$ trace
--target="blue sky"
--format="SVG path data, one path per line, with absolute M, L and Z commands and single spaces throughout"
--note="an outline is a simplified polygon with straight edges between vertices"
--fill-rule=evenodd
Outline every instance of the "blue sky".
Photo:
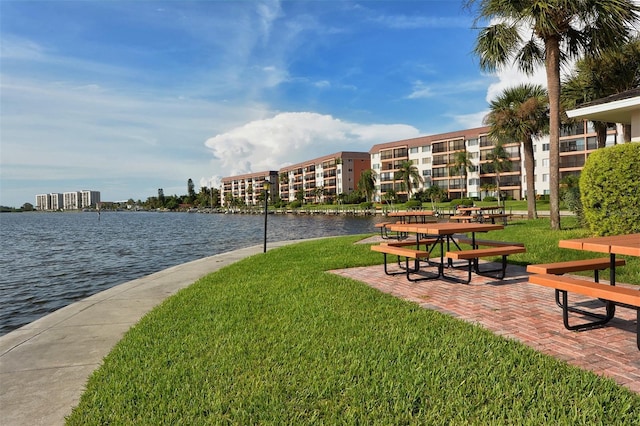
M 217 186 L 221 176 L 269 170 L 340 151 L 368 151 L 373 144 L 480 126 L 489 102 L 500 90 L 525 78 L 511 69 L 491 76 L 481 72 L 472 51 L 477 32 L 471 12 L 464 9 L 461 1 L 79 1 L 0 1 L 0 205 L 19 207 L 26 202 L 35 203 L 35 194 L 89 189 L 101 191 L 103 201 L 145 200 L 163 187 L 165 195 L 186 194 L 189 177 L 199 186 Z M 526 80 L 545 81 L 538 75 Z

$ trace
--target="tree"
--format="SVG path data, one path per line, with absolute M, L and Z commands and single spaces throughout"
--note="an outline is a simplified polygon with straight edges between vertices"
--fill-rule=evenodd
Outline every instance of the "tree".
M 491 151 L 487 156 L 488 162 L 492 169 L 495 174 L 497 193 L 498 205 L 500 205 L 501 196 L 500 183 L 500 177 L 501 173 L 507 171 L 511 170 L 511 161 L 509 160 L 509 156 L 503 145 L 499 140 Z
M 493 183 L 486 183 L 481 186 L 481 191 L 483 191 L 487 194 L 496 190 L 496 185 Z
M 461 174 L 458 175 L 462 176 L 463 182 L 463 191 L 462 198 L 464 198 L 467 193 L 467 172 L 473 171 L 473 165 L 470 158 L 468 151 L 464 150 L 454 152 L 454 157 L 452 165 L 455 170 Z
M 371 202 L 375 188 L 375 184 L 377 177 L 377 175 L 375 171 L 371 169 L 367 169 L 361 173 L 357 186 L 358 191 L 365 196 L 367 202 Z
M 194 201 L 196 197 L 195 188 L 193 181 L 190 177 L 188 180 L 187 187 L 187 203 L 192 204 Z
M 514 63 L 527 74 L 532 74 L 536 66 L 544 64 L 546 73 L 550 115 L 550 216 L 552 229 L 560 229 L 559 193 L 560 79 L 560 68 L 562 63 L 586 53 L 597 57 L 603 49 L 622 45 L 629 40 L 629 28 L 637 21 L 640 8 L 630 0 L 467 0 L 467 6 L 479 5 L 477 20 L 499 21 L 481 30 L 474 49 L 480 60 L 480 65 L 483 70 L 493 71 Z
M 443 200 L 446 195 L 446 191 L 441 187 L 437 185 L 431 185 L 426 192 L 430 199 L 432 204 L 432 210 L 437 211 L 436 204 Z
M 490 103 L 490 112 L 485 118 L 485 123 L 491 127 L 489 134 L 492 138 L 504 142 L 517 141 L 523 144 L 525 168 L 527 179 L 527 201 L 528 219 L 537 218 L 535 194 L 535 166 L 533 138 L 548 134 L 549 129 L 548 106 L 548 100 L 546 90 L 541 86 L 537 85 L 523 84 L 506 90 Z
M 561 105 L 564 110 L 574 109 L 581 104 L 638 87 L 640 87 L 640 38 L 636 38 L 620 48 L 608 49 L 598 57 L 588 56 L 577 61 L 573 72 L 563 82 L 561 92 Z M 611 123 L 599 121 L 592 121 L 597 134 L 598 149 L 606 146 L 607 130 Z M 630 134 L 630 129 L 625 131 L 625 138 Z
M 159 188 L 158 191 L 158 195 L 157 200 L 158 198 L 159 207 L 165 207 L 165 203 L 166 201 L 164 193 L 162 188 Z
M 317 203 L 321 203 L 326 193 L 326 192 L 323 186 L 319 186 L 313 189 L 315 190 L 313 191 L 315 199 Z
M 423 181 L 420 175 L 418 170 L 411 161 L 403 161 L 399 166 L 398 170 L 394 174 L 394 180 L 400 180 L 402 190 L 407 192 L 407 201 L 411 196 L 412 190 L 417 183 Z

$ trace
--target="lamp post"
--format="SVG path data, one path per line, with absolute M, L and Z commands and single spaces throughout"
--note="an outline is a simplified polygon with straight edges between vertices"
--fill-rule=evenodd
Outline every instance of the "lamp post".
M 267 178 L 263 181 L 264 197 L 264 244 L 263 253 L 266 253 L 267 249 L 267 229 L 268 207 L 268 200 L 270 183 Z

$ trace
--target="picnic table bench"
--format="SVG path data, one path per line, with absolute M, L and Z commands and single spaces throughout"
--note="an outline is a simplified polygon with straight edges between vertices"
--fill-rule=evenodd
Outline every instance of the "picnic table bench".
M 533 274 L 529 276 L 529 283 L 549 287 L 555 290 L 556 303 L 562 308 L 564 327 L 570 330 L 584 330 L 602 326 L 614 318 L 617 305 L 637 310 L 636 337 L 637 346 L 640 351 L 640 289 L 616 286 L 616 267 L 624 265 L 624 259 L 616 259 L 616 254 L 640 256 L 640 234 L 623 235 L 566 240 L 559 241 L 559 247 L 598 252 L 610 254 L 608 258 L 590 259 L 529 266 L 527 270 Z M 569 292 L 600 299 L 605 302 L 605 314 L 598 314 L 581 310 L 575 307 L 569 306 L 568 297 Z M 594 270 L 595 282 L 561 275 L 565 273 L 584 270 Z M 589 322 L 573 325 L 569 323 L 568 312 L 576 312 L 595 319 Z M 609 268 L 609 284 L 599 283 L 597 271 Z
M 603 258 L 598 258 L 567 261 L 543 264 L 533 264 L 527 266 L 527 272 L 537 274 L 561 275 L 572 272 L 589 271 L 594 271 L 594 282 L 599 283 L 599 271 L 609 268 L 611 264 L 610 258 L 605 257 Z M 592 312 L 571 306 L 566 306 L 560 299 L 561 294 L 560 290 L 555 290 L 555 299 L 556 305 L 571 312 L 591 317 L 600 318 L 601 316 Z M 625 259 L 615 259 L 615 266 L 622 266 L 626 264 Z
M 402 233 L 397 233 L 394 235 L 390 235 L 389 232 L 388 226 L 398 222 L 381 222 L 374 225 L 375 227 L 380 229 L 380 237 L 385 240 L 390 239 L 395 239 L 399 240 L 405 237 Z
M 563 322 L 566 329 L 571 330 L 584 330 L 602 326 L 608 323 L 615 315 L 615 304 L 637 310 L 636 333 L 636 344 L 640 351 L 640 290 L 631 288 L 616 286 L 569 277 L 549 274 L 534 274 L 529 277 L 529 283 L 540 285 L 552 288 L 561 293 L 562 297 L 561 305 L 563 309 Z M 591 312 L 589 316 L 597 319 L 590 322 L 573 325 L 569 323 L 568 313 L 572 311 L 568 301 L 568 292 L 575 293 L 604 300 L 606 304 L 606 313 L 603 315 L 598 315 Z
M 406 274 L 407 280 L 414 282 L 426 279 L 430 279 L 437 278 L 437 276 L 431 277 L 412 278 L 411 274 L 420 272 L 420 259 L 426 258 L 428 259 L 430 254 L 428 250 L 413 249 L 389 244 L 382 244 L 378 245 L 372 245 L 371 250 L 382 253 L 384 258 L 384 273 L 391 276 L 395 275 Z M 397 263 L 402 270 L 394 272 L 389 271 L 387 255 L 393 255 L 398 256 Z M 409 267 L 409 261 L 411 260 L 415 261 L 413 267 Z M 404 266 L 401 265 L 401 258 L 404 258 Z
M 507 219 L 513 215 L 506 213 L 485 213 L 480 217 L 484 220 L 482 221 L 489 220 L 491 221 L 491 223 L 495 224 L 495 220 L 501 218 L 503 219 L 503 223 L 507 224 Z
M 475 216 L 467 215 L 453 215 L 449 217 L 450 220 L 455 221 L 461 223 L 470 223 L 476 219 L 476 217 Z
M 499 279 L 503 279 L 506 275 L 507 259 L 508 255 L 513 254 L 526 252 L 524 245 L 501 245 L 490 248 L 485 248 L 481 249 L 476 247 L 469 250 L 449 251 L 446 253 L 446 257 L 452 259 L 468 261 L 468 275 L 465 283 L 470 283 L 473 270 L 477 275 L 488 276 Z M 479 265 L 479 258 L 486 257 L 492 257 L 495 256 L 501 256 L 501 267 L 497 269 L 480 270 Z M 500 272 L 500 274 L 495 276 L 490 274 L 496 272 Z

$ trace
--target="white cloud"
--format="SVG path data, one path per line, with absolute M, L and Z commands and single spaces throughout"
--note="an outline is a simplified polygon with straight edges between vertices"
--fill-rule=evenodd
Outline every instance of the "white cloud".
M 515 66 L 509 66 L 497 72 L 496 75 L 498 81 L 489 85 L 486 98 L 487 102 L 489 102 L 498 97 L 504 90 L 524 83 L 541 85 L 546 88 L 547 87 L 546 74 L 544 67 L 538 67 L 532 75 L 526 75 Z
M 407 96 L 408 99 L 417 99 L 428 98 L 433 96 L 433 90 L 429 87 L 422 81 L 416 81 L 413 85 L 412 93 Z
M 246 173 L 280 169 L 285 166 L 341 151 L 361 151 L 368 152 L 373 144 L 419 136 L 419 131 L 411 126 L 399 124 L 386 125 L 378 124 L 373 125 L 353 123 L 340 120 L 328 115 L 323 115 L 311 112 L 288 112 L 279 114 L 271 118 L 254 121 L 208 139 L 205 144 L 211 151 L 221 170 L 225 170 L 229 176 Z
M 457 127 L 461 129 L 466 129 L 480 127 L 484 125 L 483 122 L 484 117 L 488 114 L 489 110 L 486 110 L 470 114 L 466 114 L 456 115 L 452 116 L 453 120 L 459 125 Z

